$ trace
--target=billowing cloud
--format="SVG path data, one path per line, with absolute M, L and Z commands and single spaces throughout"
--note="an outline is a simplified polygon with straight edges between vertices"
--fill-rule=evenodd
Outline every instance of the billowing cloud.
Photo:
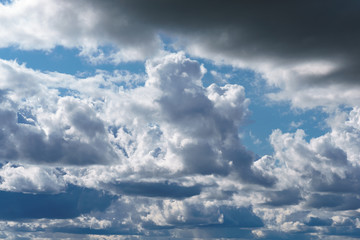
M 359 200 L 358 188 L 360 179 L 358 162 L 354 158 L 357 153 L 357 149 L 352 147 L 352 136 L 357 133 L 358 126 L 358 111 L 356 107 L 349 113 L 336 114 L 329 122 L 331 131 L 321 136 L 305 140 L 305 134 L 303 130 L 298 130 L 294 133 L 283 133 L 279 130 L 275 130 L 269 138 L 275 151 L 273 156 L 265 156 L 254 164 L 258 167 L 270 171 L 278 178 L 277 187 L 283 190 L 263 192 L 265 200 L 262 204 L 277 208 L 282 212 L 288 211 L 282 220 L 276 219 L 268 210 L 262 209 L 270 222 L 282 222 L 282 231 L 305 232 L 312 231 L 309 227 L 318 226 L 317 232 L 323 232 L 334 231 L 335 227 L 340 220 L 347 221 L 352 230 L 347 227 L 339 231 L 338 235 L 345 234 L 352 234 L 357 235 L 356 224 L 358 218 Z M 283 210 L 284 206 L 288 210 Z
M 223 191 L 216 182 L 216 178 L 225 178 L 245 185 L 274 186 L 276 179 L 260 169 L 254 167 L 255 155 L 244 147 L 238 135 L 238 129 L 247 121 L 249 100 L 245 96 L 244 87 L 228 84 L 224 86 L 211 85 L 205 88 L 201 82 L 206 70 L 199 62 L 189 59 L 181 52 L 166 55 L 147 61 L 145 85 L 134 88 L 124 88 L 118 84 L 128 79 L 121 74 L 112 75 L 102 72 L 87 78 L 81 78 L 55 73 L 42 73 L 10 61 L 2 61 L 1 70 L 4 74 L 2 80 L 2 139 L 6 148 L 2 149 L 1 188 L 5 203 L 10 207 L 2 214 L 5 220 L 34 219 L 47 218 L 56 219 L 55 223 L 37 230 L 73 233 L 112 234 L 131 233 L 141 234 L 143 228 L 153 232 L 157 229 L 175 229 L 179 226 L 193 229 L 201 226 L 204 230 L 215 226 L 221 229 L 238 227 L 243 228 L 258 228 L 264 226 L 263 222 L 253 211 L 250 203 L 233 205 L 221 202 L 224 197 L 233 195 L 234 189 Z M 86 221 L 71 227 L 70 219 L 77 219 L 92 215 L 103 221 L 107 221 L 112 224 L 105 224 L 96 231 L 90 231 Z M 29 202 L 34 206 L 31 211 L 25 206 L 11 216 L 14 209 L 20 203 L 12 200 L 16 198 Z M 59 212 L 48 211 L 44 213 L 39 207 L 45 204 Z M 214 201 L 209 204 L 201 203 L 208 195 Z M 21 86 L 22 79 L 27 79 L 28 89 Z M 64 213 L 61 204 L 70 210 Z M 222 197 L 217 195 L 218 190 L 222 191 Z M 78 209 L 79 205 L 87 207 Z
M 128 81 L 129 75 L 101 72 L 93 76 L 82 78 L 61 74 L 35 71 L 11 61 L 2 61 L 3 87 L 1 94 L 2 133 L 1 140 L 5 146 L 1 151 L 3 165 L 0 171 L 3 201 L 11 207 L 2 214 L 4 220 L 25 221 L 19 219 L 54 219 L 53 223 L 43 225 L 38 231 L 52 231 L 60 233 L 93 234 L 148 234 L 156 236 L 158 231 L 167 236 L 216 237 L 222 235 L 232 237 L 240 235 L 246 238 L 297 235 L 305 238 L 316 226 L 322 234 L 332 230 L 341 218 L 346 218 L 352 228 L 357 226 L 359 199 L 358 149 L 356 144 L 359 130 L 358 118 L 359 112 L 355 107 L 350 113 L 340 112 L 327 120 L 332 131 L 306 141 L 304 130 L 298 130 L 294 133 L 285 133 L 275 129 L 270 137 L 275 153 L 271 156 L 264 156 L 259 159 L 242 145 L 238 130 L 248 121 L 250 100 L 245 97 L 245 89 L 241 86 L 232 84 L 203 86 L 202 79 L 206 71 L 200 63 L 190 59 L 181 52 L 164 55 L 147 61 L 143 86 L 124 88 L 120 83 Z M 57 212 L 43 213 L 37 204 L 31 211 L 25 206 L 11 215 L 9 211 L 18 205 L 14 198 L 30 202 L 47 203 L 52 209 L 68 202 L 70 210 L 64 216 Z M 20 86 L 21 78 L 26 79 L 29 85 L 26 89 Z M 17 227 L 5 225 L 4 229 L 15 232 Z M 36 227 L 27 222 L 26 231 Z M 93 231 L 89 225 L 97 223 L 98 227 Z M 87 208 L 77 208 L 79 202 Z M 77 221 L 77 225 L 72 225 L 71 221 Z
M 59 46 L 76 50 L 77 57 L 85 57 L 95 71 L 74 75 L 32 69 L 14 60 L 0 60 L 0 206 L 0 228 L 4 238 L 93 238 L 109 235 L 124 235 L 128 238 L 176 238 L 313 239 L 359 237 L 360 219 L 360 166 L 359 53 L 357 28 L 359 3 L 352 1 L 343 2 L 332 0 L 325 4 L 311 1 L 294 2 L 282 1 L 239 2 L 199 1 L 74 1 L 15 0 L 0 5 L 0 47 L 22 52 L 36 50 L 49 54 Z M 276 128 L 268 138 L 275 152 L 260 157 L 244 146 L 240 130 L 251 121 L 251 102 L 247 91 L 233 73 L 239 69 L 247 69 L 257 74 L 248 85 L 275 101 L 286 101 L 292 108 L 317 109 L 329 115 L 320 134 L 308 133 L 306 119 L 290 119 L 291 133 Z M 137 61 L 146 70 L 140 73 L 122 70 L 106 71 L 104 62 L 120 68 L 128 61 Z M 225 64 L 235 69 L 232 74 L 221 71 Z M 211 76 L 217 84 L 207 81 L 206 77 Z M 215 69 L 206 69 L 205 65 L 212 65 Z

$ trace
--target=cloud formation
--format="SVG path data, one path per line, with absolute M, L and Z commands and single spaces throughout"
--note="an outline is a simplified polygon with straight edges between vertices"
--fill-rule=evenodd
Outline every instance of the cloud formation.
M 319 2 L 308 1 L 296 2 L 278 1 L 274 2 L 262 1 L 254 3 L 249 1 L 243 2 L 232 1 L 224 5 L 222 1 L 198 1 L 194 3 L 187 1 L 125 1 L 65 1 L 37 1 L 15 1 L 11 4 L 1 5 L 3 12 L 0 19 L 4 24 L 0 46 L 17 46 L 22 49 L 51 49 L 56 46 L 77 47 L 82 51 L 80 55 L 87 56 L 92 62 L 111 61 L 116 62 L 142 60 L 160 53 L 164 45 L 161 40 L 162 36 L 170 40 L 176 49 L 183 49 L 192 55 L 243 68 L 249 68 L 260 73 L 270 85 L 280 88 L 280 92 L 268 96 L 275 100 L 290 100 L 294 106 L 307 108 L 316 106 L 333 107 L 341 104 L 356 105 L 359 100 L 358 74 L 358 50 L 359 34 L 354 30 L 359 19 L 358 2 L 352 0 L 345 3 L 338 0 L 327 1 L 326 6 Z M 111 46 L 116 50 L 106 51 L 105 46 Z M 75 11 L 81 7 L 81 15 Z
M 180 52 L 149 60 L 146 65 L 147 79 L 144 86 L 126 90 L 118 85 L 123 75 L 112 78 L 103 73 L 83 79 L 67 75 L 34 71 L 15 62 L 2 60 L 1 70 L 4 74 L 2 80 L 2 141 L 7 145 L 2 151 L 1 187 L 4 200 L 11 210 L 2 214 L 5 219 L 28 219 L 49 218 L 60 219 L 75 218 L 94 213 L 100 218 L 110 222 L 111 212 L 124 211 L 123 218 L 119 216 L 114 224 L 122 229 L 135 229 L 137 225 L 150 229 L 175 227 L 179 224 L 193 228 L 199 225 L 227 227 L 260 227 L 264 224 L 252 211 L 250 205 L 240 205 L 233 207 L 227 204 L 216 203 L 206 206 L 198 201 L 210 194 L 219 199 L 214 192 L 217 186 L 211 179 L 225 177 L 248 184 L 256 184 L 262 186 L 272 186 L 277 179 L 254 167 L 255 155 L 242 146 L 237 130 L 247 120 L 249 100 L 245 96 L 244 87 L 228 84 L 222 87 L 214 85 L 205 88 L 201 83 L 206 69 L 196 61 L 187 58 Z M 71 210 L 45 214 L 39 209 L 44 198 L 51 209 L 59 209 L 58 205 L 68 203 Z M 47 228 L 56 231 L 78 232 L 87 230 L 86 224 L 82 223 L 74 229 L 56 224 Z M 30 212 L 24 205 L 15 216 L 10 214 L 19 202 L 13 202 L 14 198 L 36 203 Z M 250 214 L 252 221 L 240 222 L 234 215 L 237 211 L 239 216 Z M 85 196 L 86 209 L 75 210 L 81 196 Z M 175 202 L 183 217 L 175 220 Z M 112 233 L 115 229 L 107 227 L 97 233 Z M 149 212 L 140 206 L 146 203 L 155 209 Z M 125 225 L 127 215 L 138 216 Z M 23 88 L 21 79 L 26 79 L 30 88 Z M 132 199 L 132 207 L 121 198 Z M 68 96 L 63 89 L 76 94 Z M 97 194 L 104 190 L 104 199 Z M 94 198 L 94 207 L 88 198 Z M 77 193 L 81 186 L 88 190 L 83 190 Z M 201 180 L 208 177 L 211 182 Z M 176 200 L 173 204 L 168 199 Z
M 273 156 L 264 156 L 259 159 L 241 144 L 238 129 L 247 122 L 249 101 L 245 96 L 244 88 L 238 85 L 203 86 L 202 79 L 206 71 L 202 65 L 180 52 L 166 55 L 146 61 L 146 85 L 125 89 L 117 84 L 127 79 L 121 74 L 112 77 L 103 72 L 87 78 L 81 78 L 55 73 L 42 73 L 10 61 L 2 61 L 1 69 L 3 73 L 1 99 L 3 104 L 1 109 L 2 139 L 5 146 L 2 150 L 1 187 L 4 204 L 11 206 L 2 215 L 4 220 L 52 218 L 55 222 L 38 231 L 48 231 L 90 234 L 143 234 L 145 229 L 155 235 L 158 230 L 171 236 L 188 235 L 195 238 L 193 230 L 184 231 L 180 229 L 199 229 L 198 235 L 203 237 L 234 236 L 269 238 L 288 232 L 307 234 L 316 227 L 324 234 L 336 227 L 339 221 L 348 221 L 349 226 L 356 229 L 358 218 L 359 182 L 358 149 L 356 144 L 359 130 L 358 109 L 354 108 L 350 113 L 342 112 L 329 119 L 330 132 L 306 141 L 304 130 L 298 130 L 294 133 L 285 133 L 275 129 L 270 137 L 275 152 Z M 29 202 L 36 201 L 35 210 L 45 200 L 52 209 L 68 202 L 70 211 L 66 213 L 34 211 L 23 207 L 17 213 L 12 211 L 19 203 L 11 200 L 17 198 Z M 25 89 L 16 83 L 20 76 L 28 81 L 29 88 Z M 90 230 L 88 217 L 100 225 L 98 229 Z M 72 228 L 68 218 L 77 219 L 78 224 Z M 75 95 L 62 94 L 64 87 Z M 82 201 L 85 208 L 74 208 Z M 10 232 L 17 229 L 6 225 Z M 240 228 L 237 232 L 229 229 Z M 215 233 L 209 229 L 219 229 Z M 343 228 L 344 233 L 350 230 Z
M 73 218 L 92 211 L 102 211 L 108 207 L 114 198 L 113 196 L 101 193 L 91 189 L 84 189 L 74 186 L 69 186 L 66 193 L 50 194 L 29 194 L 14 192 L 0 191 L 1 201 L 0 199 L 0 204 L 7 207 L 1 208 L 0 216 L 2 220 L 32 219 L 45 218 L 53 218 L 58 219 Z
M 20 51 L 44 50 L 49 54 L 58 46 L 78 50 L 79 57 L 85 57 L 95 69 L 103 63 L 118 64 L 135 60 L 145 67 L 145 73 L 97 70 L 82 76 L 35 70 L 14 60 L 0 60 L 0 206 L 0 227 L 4 238 L 63 238 L 126 235 L 130 238 L 167 238 L 320 239 L 339 236 L 359 237 L 360 219 L 360 158 L 359 57 L 357 25 L 360 7 L 358 2 L 333 0 L 323 3 L 311 1 L 292 2 L 282 1 L 239 2 L 203 1 L 72 1 L 16 0 L 0 6 L 0 47 Z M 249 123 L 251 102 L 244 86 L 228 83 L 229 78 L 211 69 L 210 75 L 223 79 L 217 84 L 204 84 L 208 71 L 203 65 L 209 61 L 216 66 L 231 65 L 234 69 L 251 69 L 266 82 L 261 87 L 274 87 L 267 96 L 272 100 L 289 102 L 295 108 L 317 108 L 329 114 L 325 124 L 329 131 L 313 136 L 302 129 L 307 123 L 302 120 L 292 121 L 293 133 L 274 128 L 269 138 L 274 151 L 271 155 L 258 156 L 244 146 L 239 130 Z

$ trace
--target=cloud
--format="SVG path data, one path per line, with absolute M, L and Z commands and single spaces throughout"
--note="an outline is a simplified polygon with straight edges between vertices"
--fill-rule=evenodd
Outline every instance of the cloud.
M 274 131 L 270 138 L 275 150 L 275 157 L 279 159 L 283 165 L 284 169 L 287 168 L 288 174 L 292 174 L 292 179 L 297 179 L 302 182 L 301 178 L 306 178 L 310 177 L 310 182 L 312 189 L 321 192 L 332 192 L 336 193 L 345 192 L 356 192 L 359 185 L 358 165 L 355 161 L 359 149 L 351 147 L 353 143 L 351 136 L 356 135 L 358 131 L 358 124 L 355 120 L 358 115 L 357 107 L 347 114 L 339 114 L 340 118 L 336 117 L 331 122 L 331 131 L 317 138 L 313 138 L 308 142 L 304 141 L 305 134 L 302 130 L 298 130 L 294 133 L 287 133 L 283 134 L 278 130 Z
M 222 221 L 225 226 L 233 226 L 246 228 L 249 227 L 260 227 L 264 226 L 264 225 L 261 219 L 253 213 L 251 208 L 242 208 L 224 207 L 220 207 L 219 209 L 223 217 Z
M 309 226 L 332 226 L 330 225 L 334 222 L 333 221 L 332 219 L 322 219 L 315 217 L 310 217 L 310 219 L 308 223 L 306 224 Z
M 346 195 L 324 194 L 322 195 L 318 194 L 314 194 L 312 195 L 311 195 L 307 203 L 309 207 L 320 208 L 332 208 L 336 210 L 355 210 L 359 208 L 360 208 L 359 199 L 359 197 L 355 195 Z
M 194 196 L 200 194 L 201 190 L 201 186 L 191 186 L 187 187 L 178 185 L 178 184 L 166 182 L 162 183 L 162 182 L 157 183 L 149 182 L 117 182 L 119 183 L 110 184 L 109 188 L 120 194 L 128 195 L 133 196 L 144 196 L 151 197 L 168 198 L 181 199 Z
M 300 191 L 297 189 L 288 189 L 284 190 L 272 192 L 269 192 L 264 195 L 271 199 L 263 204 L 271 206 L 276 207 L 282 207 L 288 205 L 292 205 L 299 204 L 299 203 L 302 199 Z
M 90 141 L 94 144 L 90 144 L 74 139 L 68 139 L 63 135 L 65 132 L 52 133 L 46 134 L 44 130 L 32 125 L 26 124 L 17 124 L 16 113 L 12 111 L 4 110 L 0 110 L 3 117 L 1 123 L 2 127 L 1 141 L 7 142 L 6 143 L 7 148 L 2 151 L 2 157 L 6 160 L 20 160 L 21 162 L 38 163 L 80 165 L 88 164 L 105 163 L 108 161 L 107 151 L 113 154 L 106 144 L 102 140 L 94 138 Z M 84 132 L 88 135 L 97 130 L 88 130 L 92 132 Z M 82 119 L 83 123 L 86 123 L 86 118 Z M 98 154 L 102 151 L 102 155 Z
M 96 8 L 95 15 L 102 19 L 96 26 L 101 26 L 106 36 L 112 39 L 119 39 L 117 43 L 120 47 L 131 47 L 133 43 L 141 50 L 145 44 L 151 50 L 154 40 L 159 32 L 163 33 L 173 39 L 174 45 L 186 50 L 189 54 L 244 68 L 249 68 L 261 73 L 268 83 L 281 89 L 280 93 L 269 95 L 274 99 L 292 101 L 293 105 L 299 107 L 332 106 L 343 104 L 356 105 L 359 99 L 358 74 L 358 59 L 357 44 L 359 36 L 353 29 L 354 24 L 359 18 L 356 10 L 359 4 L 355 1 L 349 1 L 345 4 L 337 0 L 331 0 L 325 8 L 320 4 L 309 1 L 298 3 L 290 3 L 285 1 L 271 2 L 263 1 L 255 3 L 245 2 L 232 2 L 224 5 L 221 1 L 200 1 L 196 3 L 191 3 L 180 1 L 155 1 L 150 4 L 145 1 L 126 2 L 109 1 L 105 2 L 93 0 L 88 6 Z M 123 32 L 127 33 L 125 38 Z
M 348 112 L 339 112 L 327 120 L 331 131 L 321 136 L 307 139 L 303 129 L 287 134 L 275 129 L 270 137 L 274 150 L 274 156 L 265 156 L 259 159 L 242 145 L 238 131 L 248 120 L 250 103 L 242 86 L 227 84 L 223 86 L 211 85 L 204 88 L 202 79 L 206 71 L 200 63 L 190 59 L 180 52 L 148 60 L 146 66 L 146 75 L 141 86 L 126 88 L 118 86 L 129 78 L 140 78 L 116 73 L 98 72 L 94 76 L 79 78 L 68 75 L 35 71 L 11 61 L 2 61 L 1 70 L 4 74 L 1 96 L 1 139 L 6 147 L 1 150 L 3 165 L 0 171 L 2 193 L 6 199 L 17 198 L 32 202 L 48 198 L 52 206 L 58 206 L 56 199 L 63 199 L 65 203 L 74 203 L 68 195 L 75 199 L 82 195 L 65 188 L 69 184 L 95 193 L 89 197 L 101 201 L 84 209 L 72 209 L 66 217 L 58 213 L 36 214 L 26 209 L 16 215 L 4 213 L 7 218 L 23 223 L 19 216 L 24 213 L 24 219 L 52 218 L 65 218 L 64 222 L 45 224 L 41 231 L 55 231 L 66 233 L 113 234 L 141 234 L 174 236 L 180 234 L 192 236 L 216 237 L 220 235 L 232 237 L 241 235 L 251 239 L 257 231 L 263 231 L 264 236 L 290 236 L 282 233 L 305 238 L 317 224 L 321 235 L 333 227 L 310 218 L 329 219 L 344 216 L 346 211 L 350 211 L 349 222 L 355 227 L 359 185 L 357 140 L 359 131 L 359 112 L 357 107 Z M 102 206 L 102 197 L 95 194 L 110 190 L 117 195 L 105 199 Z M 91 230 L 89 224 L 105 221 L 97 230 Z M 24 90 L 21 86 L 20 78 L 27 79 L 29 87 Z M 72 227 L 68 217 L 79 223 Z M 64 94 L 65 87 L 69 93 Z
M 38 166 L 32 166 L 14 165 L 10 163 L 6 163 L 0 170 L 0 174 L 1 182 L 0 186 L 1 190 L 5 191 L 9 191 L 31 193 L 50 193 L 55 194 L 64 191 L 66 187 L 66 183 L 62 177 L 65 174 L 59 169 L 46 168 Z
M 274 149 L 274 154 L 270 156 L 264 156 L 254 163 L 254 167 L 270 172 L 278 179 L 274 190 L 269 189 L 262 192 L 259 198 L 254 198 L 253 202 L 257 201 L 255 211 L 269 227 L 258 233 L 266 239 L 270 238 L 292 238 L 290 232 L 303 238 L 315 231 L 318 237 L 334 233 L 338 222 L 341 229 L 337 235 L 346 234 L 356 236 L 357 232 L 355 225 L 358 217 L 359 201 L 358 189 L 359 185 L 359 174 L 357 158 L 358 150 L 356 146 L 352 147 L 358 132 L 358 109 L 354 108 L 349 112 L 338 112 L 327 119 L 330 131 L 318 137 L 307 137 L 304 131 L 299 129 L 292 133 L 283 133 L 279 130 L 274 130 L 270 137 L 270 141 Z M 269 231 L 271 225 L 272 229 L 277 231 Z M 340 222 L 347 222 L 346 226 Z M 267 206 L 261 209 L 260 205 Z
M 8 220 L 46 218 L 73 218 L 92 211 L 104 211 L 110 204 L 114 197 L 110 195 L 102 193 L 92 189 L 81 188 L 74 186 L 68 186 L 66 193 L 48 194 L 43 193 L 39 194 L 27 194 L 15 192 L 0 191 L 0 204 L 7 207 L 1 208 L 1 219 Z
M 165 43 L 161 40 L 163 36 L 167 38 L 176 50 L 184 50 L 190 55 L 212 60 L 220 64 L 228 64 L 241 68 L 251 69 L 261 75 L 268 84 L 281 90 L 269 94 L 270 99 L 277 101 L 290 101 L 294 107 L 306 108 L 323 107 L 329 110 L 341 105 L 356 106 L 359 101 L 358 60 L 357 44 L 359 37 L 353 26 L 359 17 L 356 11 L 358 3 L 353 0 L 344 3 L 338 0 L 330 0 L 325 8 L 321 4 L 308 1 L 297 3 L 290 3 L 283 1 L 271 2 L 263 1 L 255 3 L 245 2 L 233 2 L 224 5 L 221 1 L 201 1 L 194 3 L 179 1 L 168 2 L 160 0 L 149 3 L 145 1 L 80 1 L 74 2 L 66 0 L 58 1 L 49 1 L 38 0 L 30 2 L 17 1 L 1 6 L 3 10 L 0 19 L 4 24 L 0 46 L 4 47 L 13 46 L 28 50 L 37 49 L 50 50 L 57 46 L 63 46 L 67 48 L 78 48 L 81 56 L 87 57 L 93 63 L 111 62 L 142 61 L 163 53 Z M 82 9 L 81 14 L 77 13 L 76 9 Z
M 88 56 L 93 62 L 110 60 L 114 62 L 142 60 L 160 53 L 164 45 L 161 41 L 161 35 L 166 36 L 176 49 L 183 49 L 192 55 L 243 68 L 249 68 L 261 74 L 268 84 L 278 87 L 281 91 L 268 95 L 274 100 L 290 100 L 295 107 L 309 108 L 319 106 L 332 108 L 342 104 L 354 106 L 359 102 L 358 69 L 358 55 L 357 44 L 360 39 L 353 26 L 359 19 L 357 12 L 358 2 L 352 0 L 344 3 L 338 0 L 328 1 L 326 8 L 321 4 L 310 1 L 294 2 L 279 1 L 275 2 L 238 2 L 232 1 L 228 4 L 218 1 L 200 1 L 193 3 L 178 1 L 123 1 L 79 1 L 75 2 L 64 0 L 59 2 L 38 0 L 33 2 L 17 1 L 2 6 L 1 20 L 4 24 L 0 46 L 17 46 L 23 49 L 51 49 L 58 45 L 71 48 L 75 47 L 81 49 L 81 55 Z M 111 46 L 115 50 L 105 51 L 105 46 Z M 82 9 L 81 14 L 76 13 L 78 8 Z
M 69 78 L 62 85 L 66 85 L 74 79 L 69 76 L 54 73 L 54 75 L 37 72 L 15 62 L 2 60 L 0 68 L 2 74 L 1 85 L 3 89 L 2 98 L 3 105 L 0 111 L 2 117 L 0 122 L 1 128 L 0 139 L 6 147 L 0 152 L 4 161 L 16 161 L 32 163 L 77 165 L 100 164 L 108 163 L 116 158 L 116 154 L 110 147 L 102 120 L 98 118 L 94 110 L 82 101 L 73 97 L 60 97 L 58 92 L 53 88 L 57 87 L 61 78 Z
M 248 185 L 259 185 L 260 188 L 274 186 L 276 178 L 254 166 L 256 156 L 244 147 L 238 135 L 238 129 L 247 122 L 249 101 L 245 96 L 245 90 L 242 86 L 228 84 L 221 86 L 211 85 L 205 88 L 201 82 L 206 70 L 199 62 L 189 59 L 181 52 L 166 55 L 146 61 L 146 75 L 141 86 L 125 88 L 122 84 L 131 79 L 140 77 L 101 71 L 92 76 L 82 78 L 59 73 L 35 71 L 14 61 L 1 60 L 0 69 L 2 76 L 1 109 L 1 139 L 6 147 L 2 149 L 1 187 L 4 204 L 9 205 L 9 210 L 4 210 L 4 219 L 16 222 L 13 226 L 3 223 L 6 231 L 54 231 L 59 233 L 120 234 L 143 234 L 172 236 L 180 229 L 185 228 L 194 231 L 200 227 L 199 234 L 218 237 L 220 233 L 230 236 L 240 234 L 250 237 L 251 231 L 244 228 L 260 228 L 264 226 L 262 219 L 256 214 L 248 201 L 234 204 L 232 197 L 238 195 L 236 191 Z M 32 210 L 23 205 L 15 211 L 17 205 L 21 205 L 23 201 L 31 202 Z M 45 201 L 49 207 L 48 213 L 42 212 L 40 208 Z M 39 227 L 42 218 L 55 219 Z M 29 86 L 25 88 L 20 84 L 24 78 Z M 219 184 L 222 180 L 227 189 L 222 189 Z M 219 228 L 216 232 L 208 229 Z M 94 231 L 91 226 L 98 226 Z M 66 207 L 69 212 L 62 211 Z
M 31 2 L 23 1 L 14 1 L 10 4 L 0 5 L 2 14 L 0 15 L 0 19 L 7 26 L 1 28 L 1 31 L 7 39 L 0 42 L 1 47 L 15 46 L 21 49 L 30 50 L 35 49 L 50 50 L 56 46 L 63 46 L 69 48 L 79 48 L 81 51 L 80 55 L 87 55 L 92 62 L 103 61 L 104 51 L 97 47 L 104 46 L 113 46 L 118 49 L 106 55 L 106 58 L 110 58 L 115 62 L 141 60 L 156 53 L 160 48 L 161 44 L 155 33 L 151 30 L 146 30 L 142 24 L 135 22 L 131 23 L 126 16 L 118 18 L 120 9 L 112 10 L 105 12 L 92 2 L 73 2 L 65 0 L 60 2 L 56 1 L 47 1 L 40 0 Z M 76 11 L 80 8 L 82 9 L 81 14 Z
M 206 230 L 213 228 L 218 229 L 218 232 L 228 228 L 258 228 L 264 226 L 262 221 L 253 211 L 251 207 L 218 206 L 207 206 L 201 203 L 193 203 L 171 202 L 167 201 L 159 206 L 149 208 L 152 209 L 145 219 L 153 220 L 145 223 L 144 227 L 151 229 L 154 228 L 154 229 L 162 227 L 171 229 L 180 227 L 191 228 L 200 228 Z M 160 223 L 160 219 L 163 221 Z
M 31 1 L 18 0 L 6 5 L 0 5 L 0 46 L 29 50 L 38 49 L 50 51 L 57 46 L 78 49 L 79 54 L 94 64 L 107 62 L 146 61 L 146 75 L 99 71 L 88 77 L 78 77 L 52 72 L 35 71 L 14 61 L 0 60 L 0 135 L 2 167 L 0 171 L 2 200 L 11 210 L 3 209 L 4 220 L 16 220 L 20 229 L 95 234 L 145 234 L 154 236 L 203 238 L 235 237 L 273 239 L 304 239 L 329 234 L 358 236 L 359 182 L 359 97 L 358 34 L 354 30 L 359 19 L 358 2 L 331 0 L 325 5 L 312 1 L 292 2 L 230 2 L 226 4 L 220 1 L 151 1 Z M 323 107 L 331 116 L 328 120 L 330 131 L 318 137 L 308 137 L 300 128 L 289 134 L 275 129 L 270 137 L 275 154 L 258 158 L 243 146 L 237 132 L 248 120 L 250 103 L 242 86 L 231 84 L 203 86 L 202 81 L 206 71 L 202 64 L 185 56 L 193 56 L 254 71 L 278 91 L 266 95 L 273 100 L 290 101 L 293 107 L 308 108 Z M 44 229 L 22 220 L 35 218 L 73 218 L 44 224 Z M 33 211 L 15 199 L 33 202 L 36 211 L 46 199 L 52 208 L 46 213 Z M 91 200 L 88 206 L 76 209 L 74 203 L 83 203 L 82 195 Z M 110 186 L 119 196 L 100 195 Z M 352 107 L 349 112 L 342 112 L 336 108 L 343 105 Z M 68 213 L 56 211 L 61 204 L 68 206 Z M 181 50 L 185 52 L 166 54 L 162 49 Z M 227 78 L 212 71 L 213 78 Z M 294 128 L 300 127 L 300 122 L 291 122 Z M 68 184 L 76 185 L 64 192 Z M 4 224 L 4 229 L 16 229 Z
M 241 179 L 246 182 L 267 185 L 271 185 L 276 181 L 265 174 L 254 171 L 251 166 L 255 159 L 254 155 L 243 147 L 237 133 L 238 129 L 247 117 L 249 100 L 245 98 L 244 89 L 240 86 L 227 84 L 223 87 L 211 85 L 206 89 L 200 85 L 204 69 L 199 63 L 186 58 L 182 53 L 178 53 L 147 62 L 147 71 L 149 78 L 146 87 L 155 87 L 159 92 L 159 96 L 154 100 L 158 105 L 161 116 L 159 123 L 168 142 L 170 151 L 179 156 L 184 168 L 184 173 L 215 174 L 226 175 L 230 173 L 232 166 Z

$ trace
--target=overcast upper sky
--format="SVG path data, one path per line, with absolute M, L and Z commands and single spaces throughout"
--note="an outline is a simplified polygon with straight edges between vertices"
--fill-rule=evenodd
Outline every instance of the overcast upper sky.
M 9 239 L 297 239 L 360 239 L 360 2 L 355 0 L 304 1 L 122 0 L 1 0 L 0 8 L 0 238 Z

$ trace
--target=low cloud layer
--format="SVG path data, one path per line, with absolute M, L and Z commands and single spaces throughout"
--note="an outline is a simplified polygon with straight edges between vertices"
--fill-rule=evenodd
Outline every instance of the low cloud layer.
M 104 211 L 111 203 L 114 197 L 110 195 L 104 194 L 95 190 L 81 188 L 74 186 L 70 186 L 66 189 L 66 193 L 50 194 L 40 193 L 42 194 L 34 194 L 4 191 L 0 191 L 1 200 L 0 201 L 1 206 L 7 206 L 2 208 L 1 207 L 0 215 L 2 220 L 37 219 L 44 218 L 63 219 L 68 218 L 72 218 L 94 211 Z

